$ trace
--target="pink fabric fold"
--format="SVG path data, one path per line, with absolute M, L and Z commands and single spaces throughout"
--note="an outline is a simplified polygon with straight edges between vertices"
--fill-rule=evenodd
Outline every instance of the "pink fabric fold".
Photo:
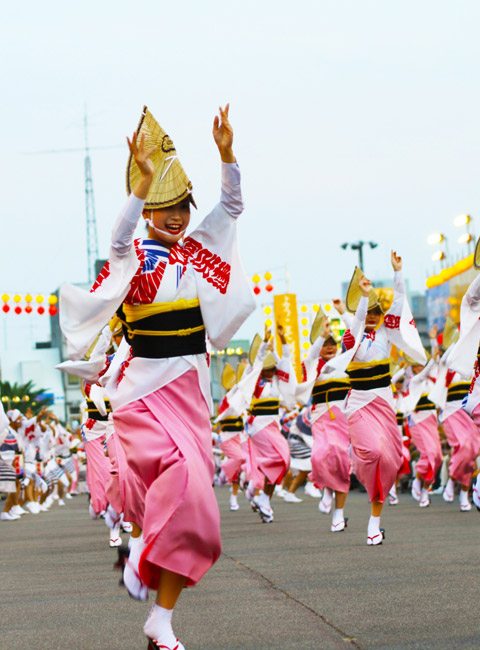
M 436 475 L 442 464 L 442 450 L 439 437 L 436 413 L 432 412 L 427 418 L 416 424 L 410 426 L 410 430 L 411 438 L 420 455 L 420 457 L 416 465 L 415 470 L 419 477 L 425 482 L 430 483 L 434 480 Z
M 350 477 L 352 465 L 349 453 L 350 439 L 347 419 L 338 406 L 332 405 L 331 410 L 336 419 L 331 419 L 329 411 L 321 415 L 312 425 L 312 431 L 314 439 L 311 458 L 312 470 L 309 478 L 320 488 L 328 487 L 332 490 L 345 493 L 350 490 Z
M 200 389 L 196 370 L 191 370 L 148 396 L 130 403 L 114 412 L 115 430 L 124 449 L 128 466 L 145 488 L 145 505 L 142 526 L 146 548 L 141 558 L 139 568 L 143 580 L 150 589 L 157 589 L 162 568 L 187 577 L 187 586 L 192 586 L 198 582 L 219 557 L 221 550 L 219 509 L 212 486 L 214 471 L 209 410 Z
M 246 460 L 245 454 L 240 442 L 240 435 L 237 435 L 221 443 L 221 450 L 227 458 L 222 462 L 221 467 L 229 483 L 234 481 L 238 481 L 238 477 Z
M 463 409 L 459 409 L 446 418 L 443 422 L 443 425 L 448 443 L 452 449 L 452 453 L 449 466 L 449 471 L 450 477 L 457 481 L 462 485 L 469 485 L 475 466 L 475 459 L 479 453 L 480 447 L 479 434 L 478 430 L 470 416 Z
M 106 509 L 107 505 L 106 486 L 110 477 L 110 463 L 104 452 L 104 448 L 103 443 L 106 436 L 102 436 L 98 438 L 85 443 L 85 448 L 87 459 L 87 484 L 90 495 L 90 502 L 94 511 L 98 514 Z
M 288 470 L 290 465 L 290 452 L 287 440 L 281 434 L 278 424 L 274 421 L 253 436 L 249 438 L 248 443 L 251 478 L 256 489 L 263 489 L 265 476 L 271 484 L 280 484 Z
M 366 488 L 370 501 L 377 500 L 383 504 L 402 464 L 403 459 L 402 446 L 402 439 L 398 429 L 395 413 L 388 403 L 380 397 L 376 397 L 371 402 L 354 412 L 348 421 L 353 453 L 353 468 L 357 478 Z

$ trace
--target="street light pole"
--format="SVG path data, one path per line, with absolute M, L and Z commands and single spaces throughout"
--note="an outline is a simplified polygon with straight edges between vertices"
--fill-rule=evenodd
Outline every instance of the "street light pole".
M 372 241 L 366 242 L 359 240 L 359 241 L 352 243 L 347 242 L 340 245 L 340 247 L 345 251 L 348 247 L 352 250 L 357 250 L 358 252 L 359 268 L 364 271 L 363 246 L 368 244 L 372 250 L 378 246 L 378 244 Z

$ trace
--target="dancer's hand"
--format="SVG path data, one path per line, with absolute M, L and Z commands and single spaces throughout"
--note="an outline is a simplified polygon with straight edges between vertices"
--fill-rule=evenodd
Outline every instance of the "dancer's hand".
M 154 164 L 150 157 L 158 148 L 155 146 L 146 150 L 145 143 L 145 133 L 142 133 L 139 145 L 137 142 L 137 132 L 134 132 L 131 141 L 127 136 L 127 141 L 129 149 L 138 167 L 140 172 L 143 177 L 149 177 L 153 176 L 154 170 Z
M 438 327 L 436 324 L 431 328 L 430 328 L 428 332 L 430 340 L 435 340 L 437 339 L 438 331 Z
M 265 324 L 264 342 L 268 342 L 271 339 L 272 335 L 271 329 L 266 325 Z
M 396 252 L 392 250 L 391 253 L 391 261 L 393 269 L 396 272 L 402 270 L 402 258 L 396 254 Z
M 363 275 L 359 282 L 359 286 L 363 296 L 368 297 L 372 289 L 372 285 L 369 279 L 364 276 Z
M 322 320 L 322 324 L 320 333 L 320 337 L 324 339 L 325 339 L 330 335 L 331 331 L 331 325 L 330 321 L 327 316 L 324 316 Z
M 332 301 L 333 305 L 339 314 L 341 315 L 345 313 L 346 309 L 344 302 L 340 299 L 333 299 Z
M 228 119 L 229 109 L 229 104 L 227 103 L 224 110 L 219 106 L 220 117 L 215 115 L 213 126 L 213 136 L 220 153 L 222 162 L 229 163 L 235 163 L 235 158 L 232 147 L 233 145 L 233 129 Z
M 276 324 L 277 330 L 277 332 L 282 344 L 283 345 L 287 344 L 287 341 L 284 333 L 284 329 L 283 326 L 278 323 Z

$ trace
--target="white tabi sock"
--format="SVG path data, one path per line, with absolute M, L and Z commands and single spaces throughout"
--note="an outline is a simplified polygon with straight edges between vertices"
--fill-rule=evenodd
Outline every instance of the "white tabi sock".
M 265 492 L 260 492 L 262 493 L 257 497 L 258 501 L 262 506 L 267 507 L 271 507 L 270 503 L 270 499 L 267 494 L 263 493 Z
M 124 569 L 123 578 L 125 586 L 132 597 L 144 601 L 148 599 L 148 589 L 145 584 L 141 581 L 139 574 L 139 562 L 142 554 L 146 546 L 143 540 L 143 533 L 137 538 L 130 537 L 129 544 L 130 554 Z
M 325 486 L 322 498 L 322 500 L 327 507 L 331 505 L 333 498 L 333 491 L 326 487 Z
M 147 620 L 143 628 L 145 635 L 155 640 L 160 644 L 173 649 L 176 645 L 176 637 L 173 632 L 171 622 L 173 611 L 164 608 L 158 605 L 154 604 Z
M 451 478 L 449 478 L 447 484 L 445 488 L 446 493 L 453 496 L 454 495 L 455 487 L 455 481 Z
M 342 522 L 344 519 L 344 510 L 343 508 L 341 509 L 334 509 L 333 515 L 332 518 L 332 525 L 335 526 Z
M 372 538 L 380 533 L 380 517 L 370 516 L 369 522 L 368 525 L 368 537 L 372 537 Z
M 459 501 L 461 506 L 464 506 L 468 504 L 469 502 L 468 495 L 468 491 L 463 491 L 465 490 L 461 489 L 459 495 Z

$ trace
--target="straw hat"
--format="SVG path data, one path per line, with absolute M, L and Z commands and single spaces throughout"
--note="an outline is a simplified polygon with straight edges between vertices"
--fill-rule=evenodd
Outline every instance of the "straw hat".
M 410 366 L 427 365 L 425 364 L 421 364 L 410 356 L 405 353 L 403 353 L 403 359 L 406 363 L 406 364 Z M 424 349 L 424 352 L 428 363 L 431 357 L 431 355 L 429 351 Z
M 238 383 L 241 379 L 245 370 L 247 364 L 239 362 L 236 369 L 236 382 Z
M 354 313 L 356 310 L 363 294 L 360 288 L 359 283 L 364 274 L 362 270 L 356 266 L 347 291 L 346 300 L 346 307 L 349 312 Z M 372 286 L 372 288 L 369 294 L 368 310 L 370 310 L 377 306 L 381 308 L 377 291 Z
M 480 269 L 480 237 L 477 241 L 474 254 L 474 259 L 473 264 L 476 269 Z
M 234 368 L 228 363 L 226 363 L 223 369 L 221 377 L 221 383 L 223 388 L 227 391 L 232 389 L 236 382 L 236 374 Z
M 263 341 L 262 337 L 258 334 L 256 334 L 250 346 L 248 357 L 250 365 L 254 366 L 253 365 L 257 356 L 260 346 Z M 263 369 L 265 370 L 275 368 L 276 364 L 275 358 L 272 353 L 268 351 L 265 357 L 263 364 Z
M 316 315 L 310 331 L 310 343 L 313 344 L 318 338 L 322 329 L 322 322 L 326 315 L 320 307 Z M 331 329 L 326 339 L 332 338 L 338 346 L 339 341 L 338 338 Z
M 456 342 L 458 338 L 459 334 L 458 327 L 450 316 L 447 315 L 444 327 L 443 336 L 442 346 L 444 349 L 448 349 L 452 343 Z
M 155 166 L 154 176 L 145 203 L 145 209 L 160 209 L 174 205 L 188 197 L 196 208 L 192 195 L 192 185 L 179 161 L 175 147 L 172 141 L 145 106 L 137 130 L 137 143 L 141 140 L 142 134 L 145 134 L 145 146 L 150 149 L 156 145 L 157 149 L 150 157 Z M 142 176 L 131 153 L 128 160 L 126 175 L 126 182 L 127 194 L 130 194 Z
M 320 306 L 318 311 L 313 322 L 310 333 L 310 343 L 313 344 L 318 338 L 320 334 L 322 327 L 322 322 L 326 315 Z

